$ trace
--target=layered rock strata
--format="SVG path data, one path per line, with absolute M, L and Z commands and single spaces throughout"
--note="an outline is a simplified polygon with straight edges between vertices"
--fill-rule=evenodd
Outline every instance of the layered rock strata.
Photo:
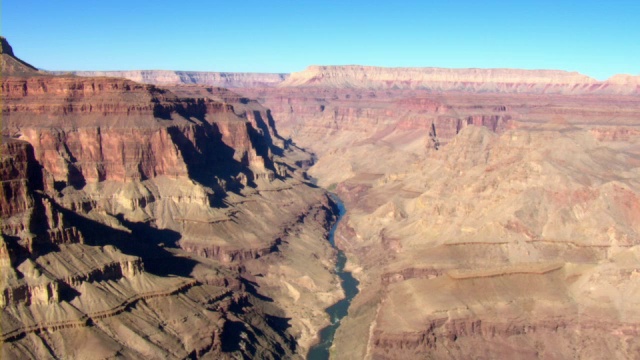
M 615 76 L 606 81 L 599 81 L 579 73 L 554 70 L 485 69 L 410 68 L 389 68 L 353 65 L 351 66 L 311 66 L 303 71 L 294 73 L 278 86 L 283 87 L 306 87 L 384 89 L 411 89 L 430 90 L 436 92 L 509 93 L 582 94 L 592 93 L 605 94 L 638 94 L 637 76 Z
M 352 265 L 363 286 L 339 332 L 336 353 L 346 357 L 361 356 L 376 358 L 474 356 L 480 353 L 487 357 L 514 356 L 525 358 L 551 358 L 573 356 L 596 359 L 612 352 L 619 357 L 633 357 L 639 346 L 636 337 L 639 321 L 636 309 L 638 282 L 638 213 L 637 154 L 637 141 L 624 145 L 598 142 L 589 132 L 563 127 L 556 130 L 511 130 L 497 136 L 482 128 L 468 127 L 424 163 L 414 162 L 405 170 L 395 168 L 392 174 L 357 175 L 339 184 L 336 189 L 350 208 L 349 215 L 336 237 L 352 256 Z M 358 337 L 369 338 L 365 344 Z
M 144 83 L 163 85 L 192 84 L 233 88 L 266 87 L 280 87 L 284 88 L 299 87 L 346 89 L 425 90 L 434 92 L 500 93 L 571 94 L 604 94 L 627 95 L 640 93 L 639 76 L 627 75 L 616 75 L 604 81 L 599 81 L 579 73 L 555 70 L 483 69 L 413 68 L 391 68 L 368 66 L 350 65 L 348 66 L 310 66 L 305 70 L 288 74 L 234 73 L 151 70 L 141 71 L 78 71 L 66 73 L 82 76 L 100 76 L 121 77 Z M 65 72 L 53 72 L 59 74 Z
M 342 295 L 332 271 L 334 252 L 325 239 L 335 210 L 323 190 L 308 185 L 298 162 L 311 156 L 280 138 L 266 108 L 221 89 L 211 90 L 211 96 L 179 96 L 167 90 L 122 79 L 54 76 L 4 66 L 19 61 L 4 51 L 2 86 L 3 136 L 0 167 L 2 232 L 0 247 L 2 323 L 2 358 L 85 358 L 106 357 L 149 358 L 302 358 L 321 327 L 329 323 L 323 310 Z

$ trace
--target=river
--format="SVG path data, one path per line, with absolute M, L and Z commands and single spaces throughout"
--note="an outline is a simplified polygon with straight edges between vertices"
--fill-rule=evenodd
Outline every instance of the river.
M 346 316 L 351 302 L 358 292 L 358 287 L 359 282 L 352 276 L 351 272 L 345 271 L 344 268 L 347 260 L 344 252 L 335 247 L 335 232 L 340 221 L 346 212 L 344 205 L 337 196 L 332 195 L 333 201 L 337 204 L 339 211 L 337 220 L 330 230 L 329 237 L 329 241 L 333 247 L 337 249 L 337 260 L 335 269 L 336 273 L 341 280 L 341 284 L 346 297 L 335 304 L 327 308 L 326 311 L 329 315 L 331 320 L 331 324 L 320 331 L 320 342 L 311 348 L 308 354 L 307 360 L 324 360 L 329 359 L 330 355 L 329 350 L 333 342 L 336 331 L 340 325 L 341 319 Z

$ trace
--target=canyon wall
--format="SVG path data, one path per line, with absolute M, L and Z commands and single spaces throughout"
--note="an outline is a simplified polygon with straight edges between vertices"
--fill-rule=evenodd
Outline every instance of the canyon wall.
M 336 211 L 324 191 L 307 183 L 305 171 L 296 164 L 311 160 L 311 155 L 279 138 L 268 109 L 223 89 L 212 88 L 189 97 L 190 89 L 184 89 L 180 95 L 168 90 L 123 79 L 99 77 L 54 76 L 28 68 L 3 47 L 2 109 L 1 196 L 0 289 L 2 358 L 97 357 L 160 358 L 302 358 L 321 328 L 330 322 L 323 310 L 342 296 L 332 270 L 335 252 L 325 239 Z

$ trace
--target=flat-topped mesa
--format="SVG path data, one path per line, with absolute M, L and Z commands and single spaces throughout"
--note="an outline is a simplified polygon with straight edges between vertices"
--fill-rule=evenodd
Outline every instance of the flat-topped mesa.
M 160 70 L 130 70 L 128 71 L 74 71 L 68 72 L 56 71 L 51 73 L 56 74 L 71 74 L 86 77 L 92 77 L 103 76 L 124 78 L 142 83 L 161 85 L 196 84 L 211 86 L 217 86 L 229 88 L 246 87 L 270 87 L 275 86 L 285 80 L 290 75 L 282 73 L 256 73 L 222 72 L 186 71 Z
M 428 68 L 392 68 L 368 66 L 351 65 L 347 66 L 310 66 L 305 70 L 293 74 L 279 86 L 323 86 L 369 88 L 416 88 L 433 87 L 437 89 L 437 84 L 446 83 L 459 83 L 467 86 L 471 83 L 496 84 L 534 84 L 538 85 L 597 84 L 597 80 L 578 73 L 555 70 L 482 69 L 473 68 L 469 69 Z
M 618 74 L 615 75 L 606 80 L 606 83 L 613 84 L 621 85 L 638 86 L 640 87 L 640 75 Z
M 403 81 L 426 82 L 479 82 L 502 83 L 533 83 L 556 84 L 579 83 L 596 83 L 596 80 L 576 72 L 570 72 L 558 70 L 529 70 L 497 68 L 493 69 L 469 68 L 457 69 L 453 68 L 421 67 L 383 67 L 354 65 L 342 66 L 317 66 L 313 65 L 301 72 L 292 73 L 286 84 L 293 84 L 302 80 L 325 80 L 345 78 L 364 81 Z

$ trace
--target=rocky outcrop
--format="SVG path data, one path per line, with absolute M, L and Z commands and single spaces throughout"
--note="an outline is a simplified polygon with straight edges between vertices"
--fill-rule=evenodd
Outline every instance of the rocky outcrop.
M 33 206 L 33 200 L 30 195 L 29 184 L 30 178 L 33 180 L 32 172 L 37 170 L 33 168 L 36 164 L 33 149 L 28 142 L 2 137 L 0 157 L 0 176 L 2 188 L 2 195 L 0 199 L 0 215 L 3 217 L 8 217 L 24 212 Z
M 13 50 L 11 46 L 8 42 L 5 37 L 0 37 L 0 54 L 5 54 L 10 56 L 15 57 Z
M 41 193 L 44 189 L 43 172 L 41 166 L 35 159 L 33 147 L 27 142 L 3 137 L 2 150 L 2 171 L 0 181 L 3 190 L 0 202 L 0 213 L 3 219 L 1 229 L 7 258 L 11 260 L 8 265 L 15 265 L 26 257 L 33 256 L 48 251 L 49 247 L 70 243 L 83 243 L 83 238 L 74 227 L 69 225 L 64 217 L 50 200 Z

